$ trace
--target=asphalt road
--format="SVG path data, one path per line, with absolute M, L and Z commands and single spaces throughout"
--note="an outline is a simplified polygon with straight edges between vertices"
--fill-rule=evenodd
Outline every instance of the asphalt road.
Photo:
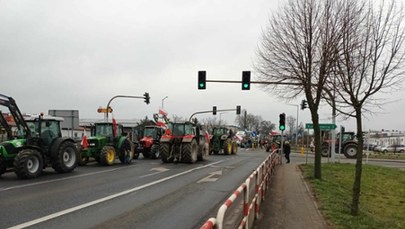
M 237 155 L 211 155 L 206 161 L 193 164 L 164 164 L 159 160 L 139 159 L 130 165 L 122 165 L 118 163 L 112 166 L 104 167 L 94 163 L 81 167 L 69 174 L 57 174 L 51 169 L 47 169 L 43 175 L 35 179 L 29 180 L 18 180 L 14 173 L 6 173 L 0 179 L 0 228 L 20 227 L 37 228 L 146 228 L 198 228 L 210 217 L 215 216 L 219 207 L 233 192 L 270 154 L 263 151 L 250 151 L 240 150 Z

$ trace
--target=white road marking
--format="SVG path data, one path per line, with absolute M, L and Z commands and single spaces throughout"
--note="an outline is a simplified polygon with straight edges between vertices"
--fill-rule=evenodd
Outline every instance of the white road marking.
M 222 175 L 222 170 L 220 170 L 210 173 L 210 175 L 198 181 L 197 183 L 210 182 L 214 182 L 218 180 L 220 175 L 221 177 Z M 219 177 L 214 177 L 214 176 L 218 176 Z
M 50 180 L 33 183 L 21 185 L 13 186 L 4 188 L 0 188 L 0 192 L 14 189 L 23 188 L 33 186 L 50 183 L 66 180 L 83 177 L 98 174 L 110 172 L 123 169 L 125 169 L 128 167 L 123 167 L 121 168 L 117 168 L 106 170 L 95 172 L 68 177 Z
M 16 229 L 28 227 L 43 222 L 74 212 L 94 205 L 128 194 L 163 182 L 192 172 L 196 170 L 202 169 L 222 162 L 226 160 L 222 160 L 195 168 L 164 178 L 130 189 L 102 198 L 74 207 L 57 212 L 46 216 L 33 220 L 14 226 L 7 228 L 10 229 Z

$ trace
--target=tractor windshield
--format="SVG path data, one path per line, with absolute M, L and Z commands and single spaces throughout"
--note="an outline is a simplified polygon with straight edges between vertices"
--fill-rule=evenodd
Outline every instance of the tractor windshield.
M 214 129 L 214 133 L 212 134 L 217 135 L 222 135 L 226 133 L 225 129 L 221 128 L 216 128 L 218 129 Z
M 112 124 L 96 124 L 95 127 L 95 135 L 98 136 L 112 136 L 113 134 L 113 129 Z
M 147 137 L 148 136 L 153 138 L 154 139 L 158 138 L 157 137 L 156 134 L 157 136 L 157 129 L 155 128 L 145 128 L 143 134 L 143 136 Z
M 193 129 L 191 125 L 190 124 L 180 123 L 174 123 L 171 125 L 169 125 L 169 128 L 171 128 L 173 136 L 180 136 L 193 134 Z

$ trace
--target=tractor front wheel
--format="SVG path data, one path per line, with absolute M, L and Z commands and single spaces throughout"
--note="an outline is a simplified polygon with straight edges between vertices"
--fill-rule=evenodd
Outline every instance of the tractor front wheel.
M 99 163 L 102 165 L 113 165 L 115 160 L 115 155 L 116 153 L 114 147 L 110 146 L 104 146 L 101 151 L 100 154 L 100 159 Z
M 169 160 L 170 154 L 170 144 L 168 143 L 163 143 L 160 145 L 160 149 L 159 149 L 162 162 L 167 163 L 172 161 L 173 160 Z
M 24 179 L 34 178 L 40 175 L 42 171 L 43 165 L 43 160 L 42 156 L 39 151 L 32 149 L 22 149 L 17 155 L 14 160 L 15 173 L 19 178 Z
M 329 151 L 329 146 L 323 146 L 321 149 L 321 156 L 324 157 L 329 157 L 330 155 L 330 151 L 329 153 L 330 149 Z
M 4 158 L 0 156 L 0 176 L 6 172 L 7 166 L 6 162 Z
M 155 159 L 159 158 L 160 154 L 159 156 L 159 146 L 157 144 L 153 144 L 151 148 L 150 153 L 149 155 L 151 159 Z
M 124 164 L 130 164 L 133 158 L 134 154 L 134 147 L 128 139 L 125 139 L 121 146 L 119 152 L 120 150 L 119 158 L 120 162 Z
M 62 143 L 61 143 L 56 152 L 53 152 L 53 156 L 51 160 L 52 166 L 54 170 L 60 173 L 64 173 L 71 172 L 75 169 L 78 163 L 78 155 L 79 153 L 77 147 L 73 144 L 75 143 L 67 141 Z

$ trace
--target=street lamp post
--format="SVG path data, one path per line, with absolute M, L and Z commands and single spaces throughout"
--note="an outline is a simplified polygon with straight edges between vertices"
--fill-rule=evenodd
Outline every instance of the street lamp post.
M 168 96 L 165 96 L 162 100 L 162 109 L 164 109 L 164 100 L 168 98 Z

